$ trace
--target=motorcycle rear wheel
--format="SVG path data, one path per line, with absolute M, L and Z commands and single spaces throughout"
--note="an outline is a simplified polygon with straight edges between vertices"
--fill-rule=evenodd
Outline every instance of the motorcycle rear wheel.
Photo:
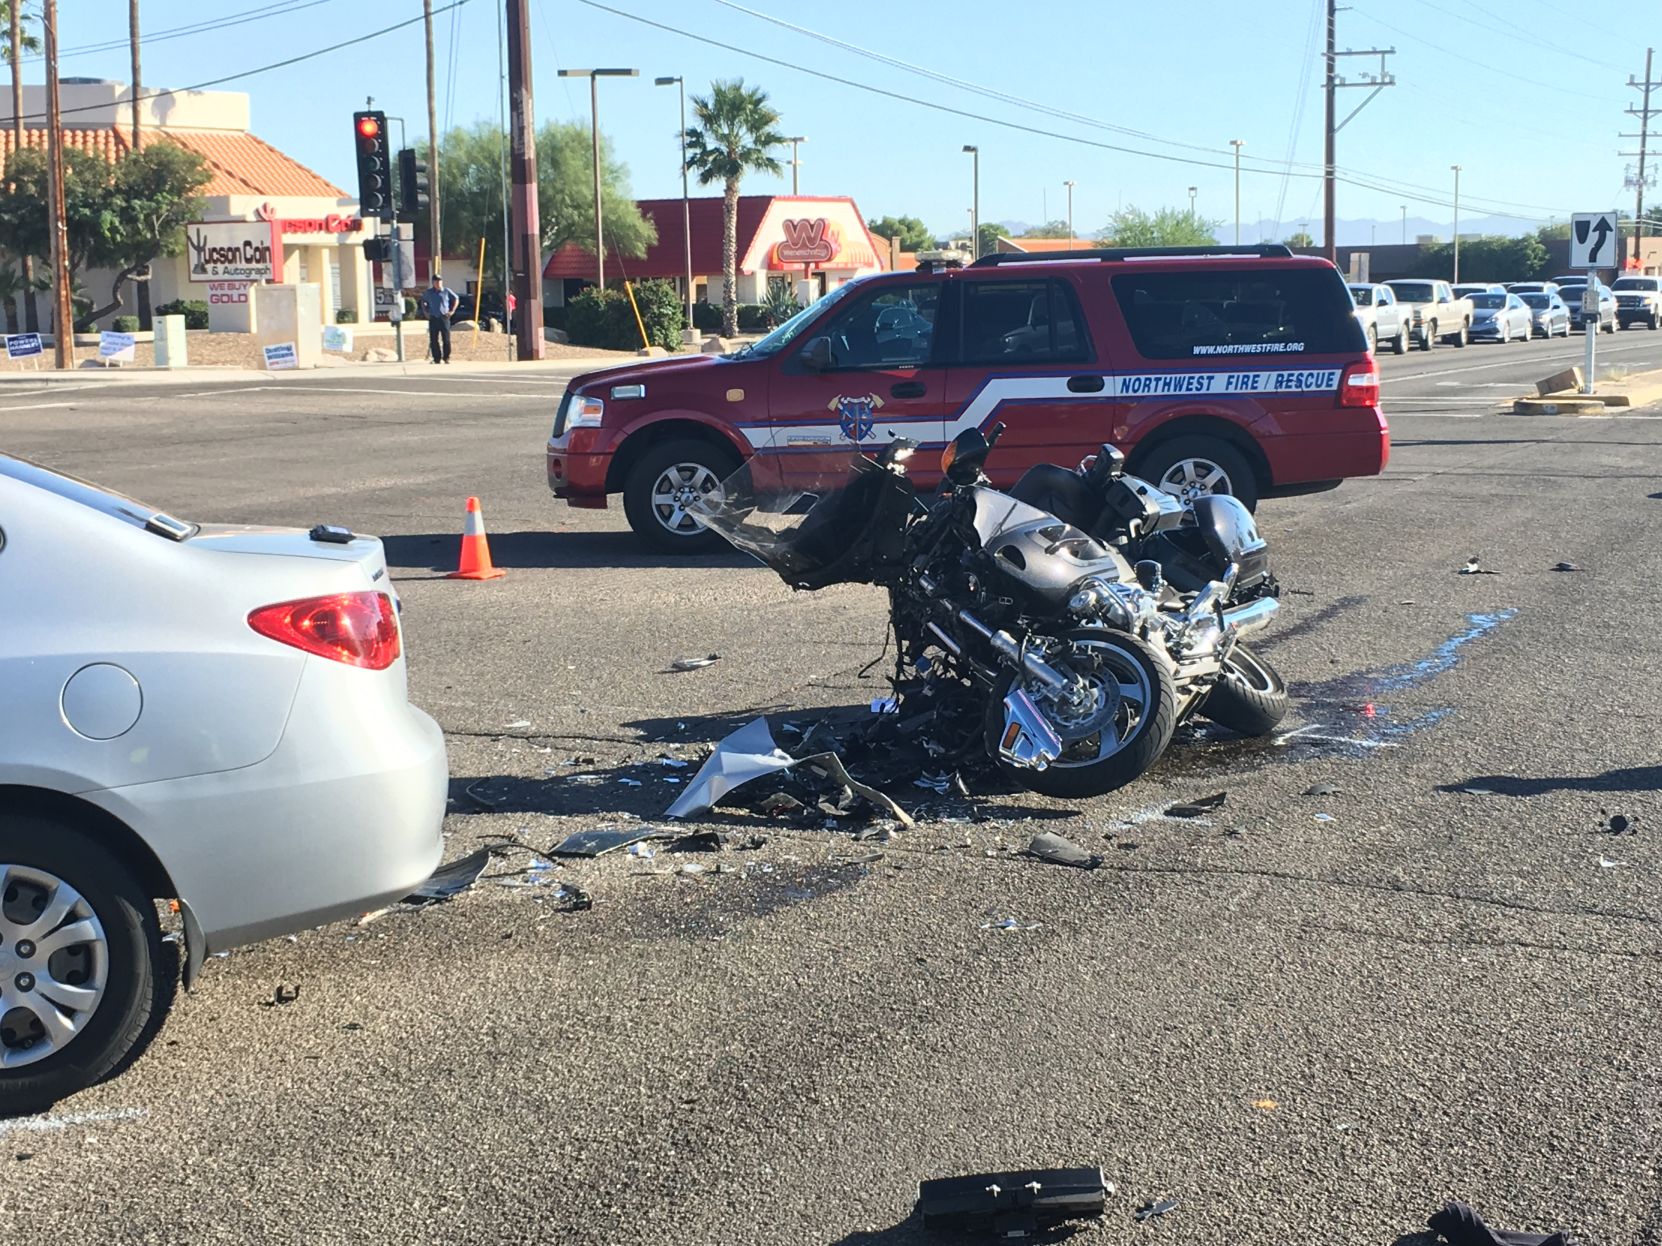
M 1086 678 L 1102 682 L 1111 672 L 1120 701 L 1110 727 L 1069 742 L 1060 759 L 1041 770 L 1014 766 L 998 758 L 997 747 L 1004 721 L 1003 701 L 1016 679 L 1015 671 L 1006 671 L 993 686 L 986 717 L 987 748 L 1002 774 L 1013 783 L 1046 796 L 1071 800 L 1100 795 L 1130 783 L 1151 767 L 1170 742 L 1177 722 L 1177 699 L 1169 671 L 1142 640 L 1124 633 L 1102 628 L 1082 628 L 1063 633 L 1060 638 L 1070 644 L 1074 653 L 1098 659 Z M 1035 704 L 1066 740 L 1069 734 L 1065 722 L 1058 720 L 1049 701 L 1035 695 Z M 1066 658 L 1051 658 L 1052 665 L 1080 670 Z
M 1207 696 L 1197 711 L 1201 716 L 1243 736 L 1265 736 L 1274 731 L 1288 712 L 1290 701 L 1284 680 L 1269 662 L 1251 651 L 1243 644 L 1236 644 L 1225 663 L 1223 676 Z

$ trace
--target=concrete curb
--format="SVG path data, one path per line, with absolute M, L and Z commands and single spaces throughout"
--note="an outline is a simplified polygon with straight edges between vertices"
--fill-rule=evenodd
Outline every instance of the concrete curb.
M 1541 398 L 1521 398 L 1513 401 L 1512 414 L 1527 416 L 1561 416 L 1606 415 L 1609 409 L 1605 402 L 1595 396 L 1565 396 Z

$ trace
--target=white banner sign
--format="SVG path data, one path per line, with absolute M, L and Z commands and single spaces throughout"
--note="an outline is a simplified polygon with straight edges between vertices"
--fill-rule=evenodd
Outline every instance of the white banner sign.
M 271 221 L 197 221 L 186 226 L 189 279 L 193 282 L 235 282 L 274 281 L 281 278 L 281 249 Z
M 268 370 L 294 369 L 298 367 L 296 346 L 292 342 L 262 347 L 265 365 Z
M 350 352 L 353 348 L 353 334 L 351 329 L 345 326 L 336 324 L 323 326 L 323 349 L 330 351 L 341 352 Z
M 104 360 L 115 362 L 130 362 L 134 360 L 135 339 L 133 334 L 104 331 L 100 334 L 99 357 Z

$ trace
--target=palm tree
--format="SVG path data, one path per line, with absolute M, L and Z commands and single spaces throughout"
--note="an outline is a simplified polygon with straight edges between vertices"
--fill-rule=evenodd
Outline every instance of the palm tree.
M 24 0 L 0 0 L 0 51 L 10 63 L 12 92 L 14 133 L 17 137 L 16 150 L 21 150 L 24 127 L 22 108 L 21 59 L 23 54 L 37 52 L 40 48 L 39 38 L 25 28 Z M 34 277 L 32 257 L 23 256 L 23 288 L 25 303 L 25 325 L 31 333 L 39 328 L 35 295 L 38 287 Z
M 724 199 L 723 247 L 723 336 L 737 334 L 737 216 L 741 177 L 748 171 L 779 174 L 784 166 L 771 152 L 786 141 L 776 127 L 781 116 L 769 105 L 767 94 L 759 88 L 746 88 L 742 79 L 713 82 L 710 96 L 692 99 L 696 123 L 686 129 L 687 169 L 696 173 L 702 185 L 722 182 Z

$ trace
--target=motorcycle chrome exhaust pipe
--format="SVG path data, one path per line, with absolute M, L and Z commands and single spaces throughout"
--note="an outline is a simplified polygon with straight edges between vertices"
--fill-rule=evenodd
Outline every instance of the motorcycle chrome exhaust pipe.
M 1248 603 L 1222 611 L 1222 620 L 1226 631 L 1238 636 L 1248 635 L 1266 628 L 1279 611 L 1279 600 L 1269 597 L 1263 597 Z

